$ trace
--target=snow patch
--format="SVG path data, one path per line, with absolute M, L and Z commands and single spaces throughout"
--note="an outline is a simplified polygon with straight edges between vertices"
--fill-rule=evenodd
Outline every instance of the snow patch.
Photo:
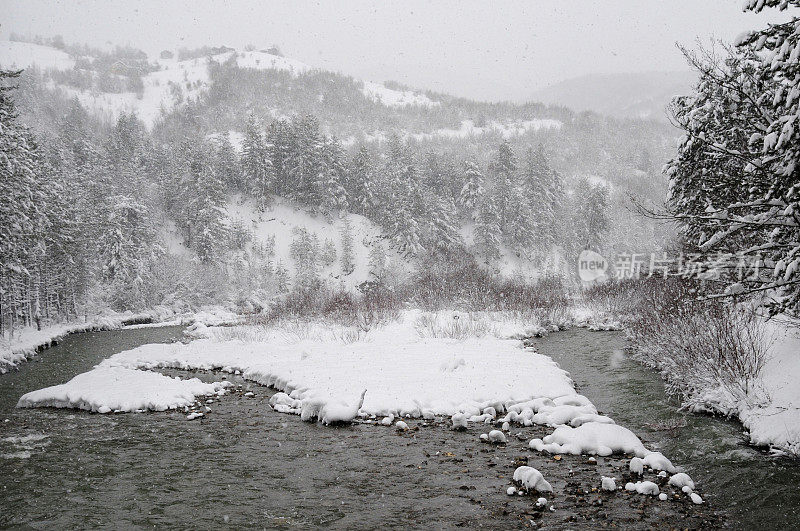
M 118 367 L 101 366 L 85 373 L 79 374 L 67 383 L 49 387 L 25 394 L 18 400 L 17 407 L 49 407 L 82 409 L 101 413 L 113 411 L 130 412 L 141 410 L 162 411 L 192 405 L 199 396 L 215 394 L 231 384 L 227 382 L 205 383 L 196 378 L 185 380 L 165 376 L 157 373 Z

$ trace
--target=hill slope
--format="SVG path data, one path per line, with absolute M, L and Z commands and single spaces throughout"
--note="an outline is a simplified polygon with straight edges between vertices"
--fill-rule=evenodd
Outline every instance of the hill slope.
M 673 95 L 688 94 L 697 77 L 692 72 L 651 72 L 649 73 L 603 74 L 589 75 L 571 79 L 550 86 L 532 93 L 532 99 L 546 103 L 566 106 L 577 111 L 591 111 L 619 118 L 640 118 L 667 121 L 666 108 Z

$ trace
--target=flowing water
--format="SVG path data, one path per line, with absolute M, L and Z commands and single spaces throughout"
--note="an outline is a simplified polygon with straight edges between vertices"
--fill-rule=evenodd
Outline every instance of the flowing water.
M 676 465 L 684 467 L 708 501 L 727 514 L 730 525 L 744 529 L 800 529 L 800 461 L 788 458 L 775 458 L 746 444 L 746 437 L 740 424 L 721 418 L 678 412 L 678 402 L 667 397 L 660 376 L 628 358 L 623 352 L 625 345 L 624 336 L 618 332 L 591 332 L 585 329 L 574 329 L 554 334 L 536 342 L 537 351 L 553 358 L 564 369 L 570 372 L 579 392 L 587 396 L 599 410 L 635 432 L 644 441 L 670 458 Z
M 475 425 L 466 432 L 453 432 L 438 422 L 408 421 L 416 429 L 402 434 L 393 429 L 361 424 L 338 428 L 325 427 L 271 411 L 267 404 L 271 391 L 235 376 L 228 376 L 239 388 L 211 404 L 212 412 L 200 421 L 187 421 L 183 412 L 101 415 L 75 410 L 15 409 L 16 400 L 26 392 L 65 381 L 116 352 L 146 343 L 169 342 L 181 337 L 180 327 L 90 333 L 71 336 L 0 379 L 0 527 L 42 528 L 131 527 L 212 528 L 223 526 L 271 528 L 301 527 L 374 528 L 384 526 L 450 528 L 455 526 L 501 528 L 522 527 L 534 522 L 549 528 L 592 528 L 611 525 L 624 528 L 683 527 L 713 527 L 718 520 L 704 508 L 685 503 L 655 501 L 639 495 L 588 493 L 601 473 L 620 476 L 626 460 L 607 458 L 588 464 L 585 458 L 568 456 L 559 461 L 526 449 L 526 439 L 548 433 L 544 426 L 525 429 L 524 440 L 513 439 L 507 446 L 480 445 L 477 435 L 486 428 Z M 601 409 L 688 470 L 713 508 L 727 512 L 727 521 L 738 528 L 791 529 L 798 523 L 800 469 L 794 461 L 771 458 L 745 445 L 739 425 L 724 420 L 680 414 L 666 397 L 659 377 L 622 356 L 622 334 L 575 329 L 537 340 L 537 349 L 557 360 L 573 377 L 581 391 Z M 534 508 L 530 497 L 505 496 L 514 468 L 525 461 L 541 470 L 557 490 L 550 497 L 559 509 L 553 513 Z M 219 379 L 219 374 L 195 373 L 203 379 Z

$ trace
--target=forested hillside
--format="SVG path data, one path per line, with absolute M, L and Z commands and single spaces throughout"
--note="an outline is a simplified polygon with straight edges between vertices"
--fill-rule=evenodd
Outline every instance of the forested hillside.
M 257 307 L 276 294 L 326 283 L 354 287 L 364 282 L 390 283 L 422 257 L 443 264 L 472 261 L 490 273 L 531 279 L 549 272 L 563 274 L 581 250 L 644 252 L 669 239 L 663 227 L 634 220 L 629 195 L 645 201 L 662 199 L 666 187 L 659 169 L 675 140 L 672 128 L 652 121 L 620 120 L 532 103 L 524 105 L 482 103 L 385 84 L 359 81 L 284 58 L 275 50 L 237 52 L 226 47 L 164 52 L 156 60 L 128 47 L 105 51 L 40 39 L 38 43 L 6 42 L 0 67 L 25 67 L 21 75 L 6 73 L 3 78 L 4 143 L 24 143 L 26 156 L 9 164 L 6 170 L 26 178 L 5 179 L 9 201 L 3 215 L 2 313 L 5 326 L 108 308 L 137 309 L 161 304 L 222 302 Z M 282 233 L 292 233 L 293 242 L 277 247 L 264 227 L 279 211 L 284 216 Z M 353 238 L 354 222 L 370 237 Z

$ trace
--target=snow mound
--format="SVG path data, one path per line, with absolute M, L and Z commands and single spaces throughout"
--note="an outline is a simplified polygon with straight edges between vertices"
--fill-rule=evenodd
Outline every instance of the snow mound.
M 639 482 L 636 482 L 635 487 L 636 492 L 643 494 L 656 496 L 660 493 L 660 489 L 656 483 L 649 481 L 643 481 Z
M 453 429 L 466 429 L 468 426 L 468 419 L 465 413 L 457 413 L 451 416 L 451 420 Z
M 676 472 L 675 468 L 669 459 L 659 452 L 650 452 L 643 459 L 643 464 L 655 470 L 666 471 L 670 473 Z
M 602 490 L 609 491 L 614 491 L 617 489 L 615 479 L 610 477 L 602 476 L 601 479 L 601 486 Z
M 542 439 L 532 439 L 529 444 L 530 448 L 539 451 L 546 451 L 553 454 L 562 453 L 575 455 L 592 454 L 606 456 L 616 453 L 631 453 L 644 458 L 649 453 L 645 448 L 639 438 L 628 429 L 615 424 L 597 423 L 586 423 L 577 428 L 569 426 L 560 426 L 551 434 Z
M 99 367 L 85 373 L 78 375 L 66 383 L 27 393 L 19 399 L 17 407 L 43 407 L 76 408 L 102 413 L 114 411 L 129 412 L 140 410 L 162 411 L 192 405 L 199 396 L 223 393 L 229 383 L 221 382 L 206 384 L 195 378 L 184 380 L 168 377 L 158 373 L 130 369 L 119 367 Z
M 688 474 L 684 473 L 678 473 L 669 478 L 668 484 L 680 489 L 687 486 L 694 491 L 695 486 L 694 482 Z
M 300 414 L 302 420 L 309 421 L 318 420 L 325 425 L 351 422 L 356 418 L 363 404 L 366 391 L 365 389 L 357 401 L 335 400 L 327 400 L 323 397 L 319 398 L 310 398 L 302 402 Z
M 544 479 L 542 474 L 535 468 L 527 466 L 520 466 L 514 471 L 513 479 L 521 484 L 524 489 L 531 490 L 535 490 L 538 492 L 553 492 L 552 486 Z
M 508 443 L 505 435 L 502 431 L 498 430 L 491 430 L 488 434 L 488 441 L 494 443 Z

